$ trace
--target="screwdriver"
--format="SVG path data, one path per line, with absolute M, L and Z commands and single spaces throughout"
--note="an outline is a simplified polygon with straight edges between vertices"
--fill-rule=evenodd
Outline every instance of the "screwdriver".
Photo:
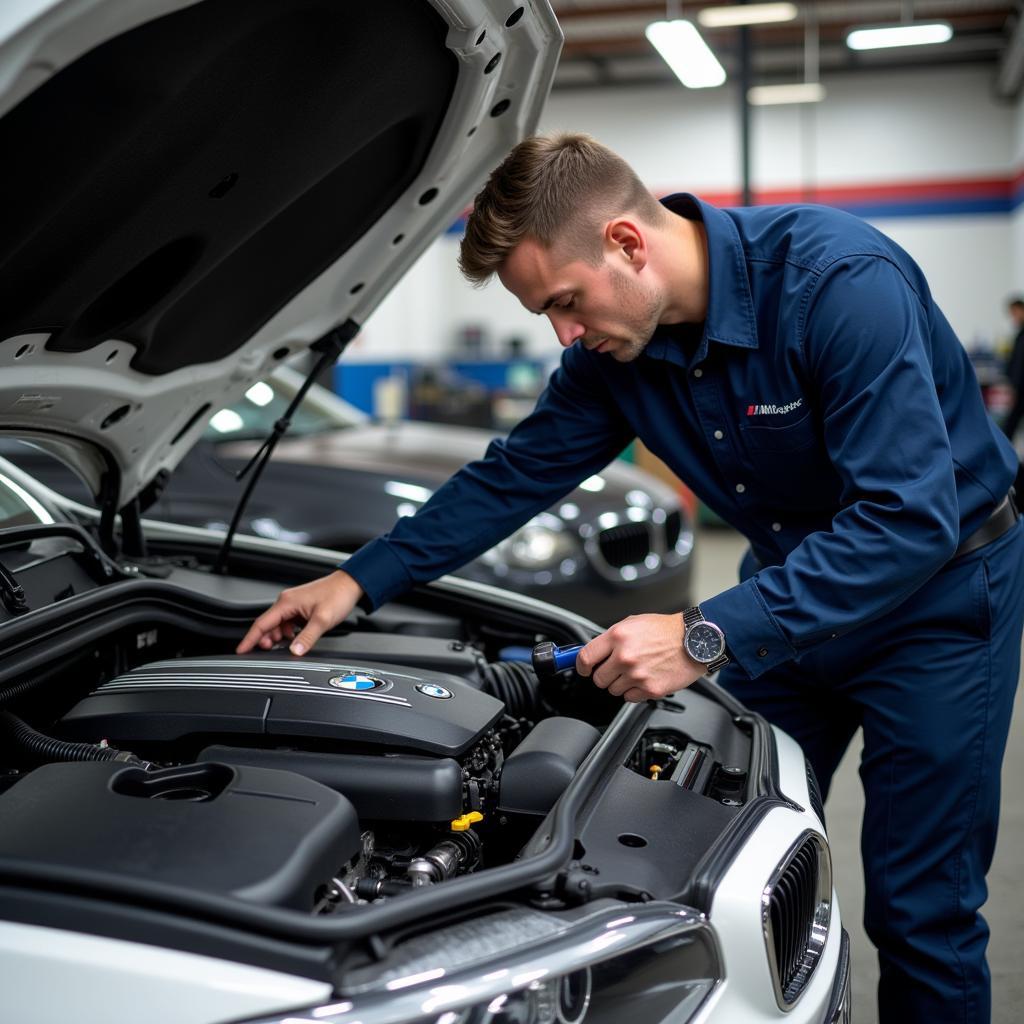
M 532 650 L 532 662 L 534 670 L 539 677 L 550 677 L 561 671 L 574 667 L 577 655 L 584 645 L 576 644 L 560 648 L 550 641 L 538 643 Z

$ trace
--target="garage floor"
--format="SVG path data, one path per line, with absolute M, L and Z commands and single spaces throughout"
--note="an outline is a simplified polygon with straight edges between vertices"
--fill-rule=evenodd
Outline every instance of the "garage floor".
M 993 981 L 993 1024 L 1010 1024 L 1019 1021 L 1024 1000 L 1024 974 L 1019 967 L 1024 960 L 1024 794 L 1019 783 L 1024 777 L 1024 713 L 1020 688 L 1003 771 L 1003 796 L 1001 829 L 993 867 L 989 874 L 990 899 L 983 911 L 991 928 L 989 959 Z M 826 807 L 838 892 L 845 924 L 852 940 L 854 1013 L 853 1024 L 876 1024 L 875 991 L 878 974 L 875 952 L 862 929 L 863 883 L 859 852 L 859 831 L 864 801 L 857 772 L 860 756 L 859 733 L 839 768 Z M 726 529 L 703 528 L 697 548 L 695 595 L 701 601 L 736 582 L 736 568 L 745 545 L 738 535 Z

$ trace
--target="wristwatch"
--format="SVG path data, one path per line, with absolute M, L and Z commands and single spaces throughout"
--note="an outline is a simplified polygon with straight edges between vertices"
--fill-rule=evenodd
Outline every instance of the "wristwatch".
M 684 631 L 683 648 L 687 655 L 697 662 L 704 665 L 708 673 L 716 671 L 728 663 L 729 659 L 726 649 L 724 633 L 719 626 L 706 620 L 699 607 L 695 606 L 686 610 L 683 614 Z

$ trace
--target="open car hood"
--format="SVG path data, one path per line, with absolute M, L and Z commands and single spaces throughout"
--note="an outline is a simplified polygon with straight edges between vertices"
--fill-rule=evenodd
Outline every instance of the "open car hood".
M 276 366 L 344 323 L 360 324 L 432 240 L 454 221 L 494 165 L 537 121 L 555 69 L 562 37 L 546 0 L 377 0 L 370 4 L 320 0 L 15 0 L 0 8 L 0 302 L 0 430 L 29 438 L 71 463 L 109 507 L 121 509 L 184 456 L 211 415 Z

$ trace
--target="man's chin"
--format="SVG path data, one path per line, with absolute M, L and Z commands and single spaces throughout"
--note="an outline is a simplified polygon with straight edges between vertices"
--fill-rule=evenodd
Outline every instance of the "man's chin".
M 634 341 L 620 341 L 610 348 L 609 352 L 616 361 L 623 363 L 631 362 L 637 359 L 644 349 L 645 345 Z

